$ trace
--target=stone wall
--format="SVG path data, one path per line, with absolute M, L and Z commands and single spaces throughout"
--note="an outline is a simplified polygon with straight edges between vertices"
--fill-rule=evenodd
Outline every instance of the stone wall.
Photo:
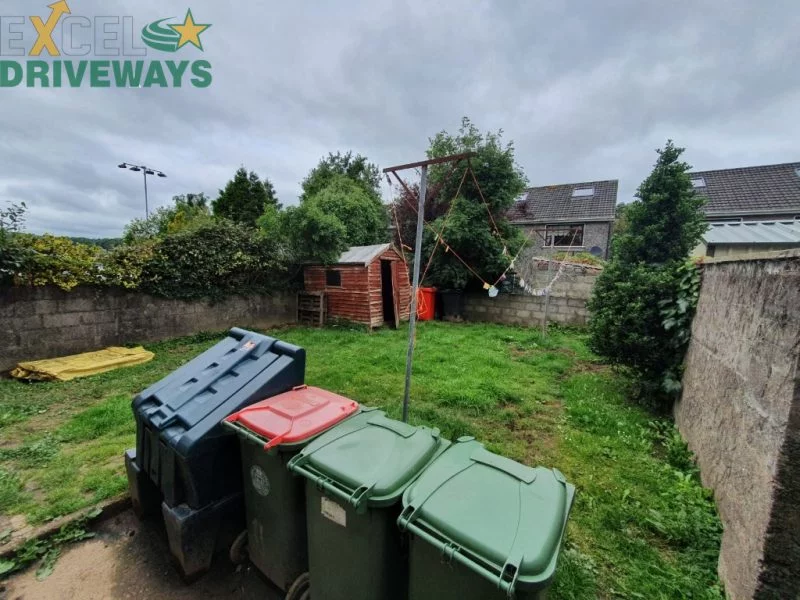
M 203 331 L 220 331 L 235 326 L 260 328 L 296 321 L 296 296 L 292 293 L 229 298 L 214 304 L 201 301 L 170 300 L 132 291 L 106 288 L 76 288 L 69 292 L 53 287 L 17 288 L 0 289 L 0 372 L 10 369 L 20 361 L 47 358 L 99 349 L 111 345 L 156 341 Z
M 512 287 L 513 293 L 507 293 L 505 289 L 495 298 L 490 298 L 487 293 L 474 293 L 466 295 L 464 311 L 466 320 L 481 321 L 526 326 L 540 326 L 543 321 L 547 303 L 547 321 L 575 325 L 585 325 L 588 320 L 588 311 L 586 305 L 597 277 L 602 270 L 596 268 L 570 265 L 565 267 L 552 286 L 549 301 L 542 295 L 533 295 L 523 290 L 516 284 Z M 520 265 L 518 270 L 522 272 L 523 282 L 533 290 L 542 290 L 556 275 L 559 263 L 554 262 L 548 272 L 548 261 L 533 261 L 524 266 Z
M 686 362 L 683 397 L 674 410 L 678 427 L 697 457 L 704 485 L 712 488 L 724 525 L 719 571 L 730 599 L 800 598 L 800 403 L 800 252 L 780 258 L 713 262 L 703 267 L 703 281 Z

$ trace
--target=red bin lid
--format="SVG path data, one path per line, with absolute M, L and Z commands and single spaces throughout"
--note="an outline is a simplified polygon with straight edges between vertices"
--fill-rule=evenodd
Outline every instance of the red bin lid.
M 357 411 L 359 407 L 357 402 L 329 391 L 309 386 L 300 386 L 290 391 L 262 400 L 227 417 L 226 421 L 236 423 L 262 436 L 268 440 L 264 448 L 268 449 L 281 444 L 291 444 L 301 442 L 314 436 L 334 425 Z

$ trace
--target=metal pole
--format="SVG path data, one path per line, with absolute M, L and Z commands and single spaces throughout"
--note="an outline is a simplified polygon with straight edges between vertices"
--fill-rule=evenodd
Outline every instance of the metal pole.
M 147 173 L 146 168 L 143 167 L 144 182 L 145 198 L 146 214 L 146 218 L 149 217 L 148 197 L 147 190 L 147 179 L 146 181 Z
M 408 422 L 408 413 L 415 335 L 417 304 L 417 292 L 419 284 L 420 269 L 424 214 L 424 206 L 426 194 L 427 174 L 427 165 L 422 165 L 421 173 L 417 219 L 412 290 L 409 320 L 409 337 L 406 363 L 405 386 L 402 415 L 403 422 Z
M 549 286 L 552 263 L 552 253 L 548 257 L 548 273 L 547 277 L 548 285 L 546 291 L 543 317 L 542 330 L 543 334 L 547 335 L 547 325 L 550 291 Z

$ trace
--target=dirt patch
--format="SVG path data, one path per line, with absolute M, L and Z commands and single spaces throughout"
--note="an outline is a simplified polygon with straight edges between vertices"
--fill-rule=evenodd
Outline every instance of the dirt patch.
M 156 598 L 166 600 L 188 600 L 212 598 L 228 598 L 262 600 L 280 600 L 282 596 L 279 591 L 263 580 L 252 566 L 234 567 L 225 556 L 217 557 L 212 571 L 191 585 L 186 585 L 173 567 L 163 526 L 157 521 L 140 522 L 130 510 L 98 525 L 96 538 L 64 548 L 52 574 L 43 581 L 36 581 L 34 567 L 0 584 L 0 600 L 49 600 L 55 598 L 66 600 L 88 600 Z

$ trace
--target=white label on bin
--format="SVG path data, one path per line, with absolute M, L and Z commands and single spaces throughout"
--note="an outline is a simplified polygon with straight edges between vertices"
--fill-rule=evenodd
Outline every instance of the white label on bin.
M 346 513 L 345 508 L 324 496 L 321 499 L 321 512 L 323 516 L 336 523 L 346 528 Z
M 250 476 L 253 487 L 258 494 L 265 497 L 270 493 L 270 482 L 264 470 L 259 465 L 253 465 L 250 470 Z

